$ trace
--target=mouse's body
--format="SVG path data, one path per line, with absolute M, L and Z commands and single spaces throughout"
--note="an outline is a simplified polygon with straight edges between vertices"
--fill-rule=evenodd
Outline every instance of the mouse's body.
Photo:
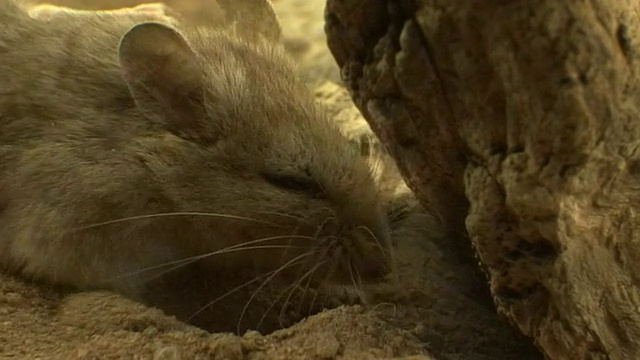
M 46 281 L 84 288 L 110 288 L 135 297 L 157 266 L 247 243 L 256 248 L 207 257 L 211 265 L 226 269 L 251 267 L 259 271 L 273 270 L 287 263 L 295 270 L 316 268 L 337 277 L 356 276 L 365 279 L 383 275 L 388 269 L 388 231 L 377 190 L 365 160 L 352 148 L 294 73 L 294 69 L 279 45 L 265 40 L 246 41 L 226 30 L 175 28 L 163 23 L 140 23 L 136 16 L 86 15 L 65 21 L 37 20 L 14 1 L 2 1 L 0 8 L 0 267 Z
M 50 21 L 57 22 L 64 21 L 79 24 L 92 24 L 96 25 L 100 23 L 105 24 L 109 22 L 126 22 L 133 23 L 147 21 L 157 21 L 176 26 L 180 25 L 180 20 L 181 16 L 163 3 L 143 3 L 132 7 L 107 10 L 102 10 L 94 11 L 77 9 L 44 3 L 41 3 L 30 6 L 23 6 L 23 12 L 25 12 L 31 17 L 43 21 Z

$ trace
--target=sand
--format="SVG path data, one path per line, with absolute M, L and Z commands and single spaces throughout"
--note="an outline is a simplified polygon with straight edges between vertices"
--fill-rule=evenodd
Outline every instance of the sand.
M 308 297 L 289 301 L 282 312 L 283 299 L 274 300 L 279 284 L 261 291 L 242 315 L 246 303 L 256 289 L 250 288 L 218 302 L 194 318 L 189 315 L 216 297 L 218 284 L 185 271 L 181 289 L 156 294 L 147 306 L 108 292 L 81 292 L 27 282 L 9 274 L 0 274 L 0 359 L 364 359 L 542 359 L 530 340 L 522 336 L 495 312 L 485 278 L 465 249 L 456 248 L 441 235 L 432 215 L 418 204 L 398 173 L 392 160 L 386 157 L 340 82 L 338 70 L 325 46 L 322 19 L 322 2 L 311 0 L 276 0 L 275 5 L 284 26 L 286 44 L 300 63 L 302 72 L 320 100 L 331 106 L 335 118 L 355 144 L 368 143 L 372 159 L 384 159 L 371 162 L 380 172 L 380 182 L 389 196 L 398 261 L 396 276 L 386 282 L 365 286 L 360 294 L 349 287 L 328 290 L 314 296 L 310 305 Z M 166 1 L 194 21 L 206 21 L 216 9 L 207 1 L 175 1 Z M 53 3 L 89 8 L 129 6 L 142 1 L 82 1 L 60 0 Z

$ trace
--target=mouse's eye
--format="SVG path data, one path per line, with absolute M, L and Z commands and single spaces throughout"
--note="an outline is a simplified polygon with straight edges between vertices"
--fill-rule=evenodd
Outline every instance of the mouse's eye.
M 265 180 L 272 185 L 289 191 L 303 192 L 313 197 L 318 198 L 323 196 L 324 192 L 322 188 L 313 178 L 305 176 L 286 174 L 263 174 Z

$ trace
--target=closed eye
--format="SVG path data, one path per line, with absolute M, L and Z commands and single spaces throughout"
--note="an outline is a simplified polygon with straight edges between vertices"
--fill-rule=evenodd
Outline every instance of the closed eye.
M 313 179 L 309 177 L 284 174 L 271 174 L 267 173 L 263 175 L 266 181 L 272 185 L 287 191 L 303 192 L 315 198 L 320 198 L 324 196 L 324 192 L 321 186 Z

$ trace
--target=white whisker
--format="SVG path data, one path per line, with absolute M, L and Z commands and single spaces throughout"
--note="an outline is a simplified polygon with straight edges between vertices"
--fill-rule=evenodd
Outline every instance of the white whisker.
M 307 256 L 309 256 L 315 253 L 315 251 L 310 251 L 300 255 L 296 257 L 284 264 L 275 271 L 256 289 L 243 308 L 237 324 L 237 334 L 240 335 L 240 331 L 242 319 L 243 319 L 247 309 L 250 304 L 261 289 L 278 274 L 285 269 L 290 266 L 294 263 Z
M 257 222 L 273 226 L 278 226 L 278 224 L 266 221 L 243 216 L 221 214 L 201 212 L 171 212 L 169 213 L 163 213 L 140 215 L 96 223 L 89 225 L 77 227 L 70 230 L 69 232 L 86 230 L 99 227 L 116 224 L 124 222 L 131 221 L 167 217 L 186 217 L 191 216 L 212 217 L 236 220 L 241 220 Z
M 199 260 L 218 255 L 229 253 L 254 249 L 266 249 L 289 248 L 293 246 L 287 245 L 264 245 L 248 247 L 250 245 L 273 240 L 294 238 L 298 238 L 308 240 L 313 240 L 313 238 L 306 236 L 288 235 L 290 236 L 275 236 L 254 240 L 224 248 L 216 251 L 194 256 L 157 265 L 148 267 L 111 278 L 104 281 L 108 281 L 125 277 L 132 276 L 142 273 L 162 268 L 167 266 L 178 265 L 174 270 L 182 266 L 186 266 Z

